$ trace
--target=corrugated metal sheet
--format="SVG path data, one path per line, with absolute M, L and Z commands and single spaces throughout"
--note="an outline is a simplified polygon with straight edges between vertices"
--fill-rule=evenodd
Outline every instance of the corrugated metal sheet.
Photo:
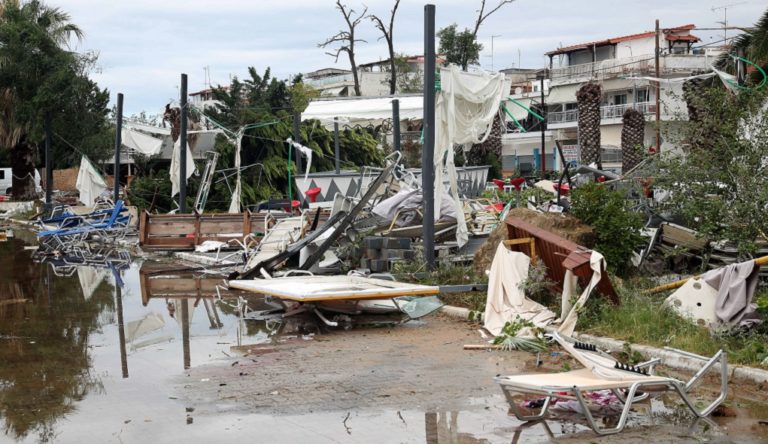
M 589 266 L 590 250 L 562 237 L 528 223 L 518 218 L 511 216 L 504 220 L 507 225 L 509 239 L 517 239 L 527 237 L 532 237 L 536 239 L 535 244 L 536 255 L 538 260 L 543 260 L 548 269 L 548 277 L 557 284 L 561 292 L 566 270 L 571 269 L 579 278 L 579 284 L 584 288 L 592 274 Z M 596 289 L 615 304 L 619 305 L 619 300 L 605 271 Z M 511 249 L 530 255 L 530 246 L 527 244 L 511 245 Z

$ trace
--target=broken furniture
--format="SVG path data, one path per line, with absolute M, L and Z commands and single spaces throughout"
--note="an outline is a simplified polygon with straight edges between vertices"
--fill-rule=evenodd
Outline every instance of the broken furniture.
M 139 245 L 146 250 L 193 250 L 199 245 L 206 241 L 216 241 L 226 243 L 233 240 L 241 241 L 246 237 L 253 235 L 254 240 L 258 241 L 275 221 L 270 213 L 252 213 L 248 211 L 244 213 L 213 213 L 169 214 L 156 215 L 145 212 L 141 213 L 139 228 Z
M 286 305 L 286 315 L 313 310 L 324 323 L 336 327 L 338 323 L 328 319 L 320 313 L 319 309 L 340 313 L 379 312 L 397 310 L 409 315 L 408 310 L 398 303 L 398 298 L 410 296 L 436 296 L 439 292 L 439 287 L 407 283 L 352 275 L 342 276 L 315 276 L 304 271 L 307 275 L 282 277 L 273 279 L 229 280 L 229 287 L 278 298 Z
M 570 354 L 586 368 L 559 373 L 543 374 L 525 374 L 495 377 L 500 386 L 515 416 L 521 421 L 537 421 L 543 419 L 554 400 L 576 400 L 589 425 L 596 434 L 605 435 L 621 432 L 624 428 L 633 404 L 645 398 L 645 393 L 669 392 L 678 394 L 686 406 L 698 417 L 708 416 L 724 401 L 727 395 L 728 371 L 726 355 L 722 349 L 710 358 L 672 349 L 667 349 L 701 361 L 703 365 L 687 383 L 671 377 L 653 375 L 653 366 L 657 360 L 638 365 L 628 365 L 614 360 L 608 355 L 599 351 L 595 346 L 566 339 L 554 333 L 553 338 Z M 624 405 L 616 427 L 608 428 L 600 427 L 595 420 L 585 399 L 584 393 L 611 389 Z M 706 407 L 699 409 L 696 400 L 689 398 L 689 392 L 710 369 L 714 368 L 719 361 L 721 383 L 719 396 Z M 543 403 L 538 413 L 526 415 L 521 409 L 514 397 L 516 394 L 544 396 Z
M 86 240 L 92 240 L 96 238 L 102 243 L 111 243 L 123 239 L 129 230 L 130 217 L 123 214 L 126 210 L 122 200 L 118 200 L 111 209 L 102 211 L 96 216 L 87 217 L 77 216 L 69 216 L 64 218 L 57 229 L 41 231 L 37 233 L 38 240 L 42 248 L 47 250 L 68 251 L 83 245 Z
M 567 271 L 571 271 L 577 277 L 582 288 L 586 288 L 586 284 L 593 273 L 590 267 L 590 260 L 592 251 L 571 241 L 512 216 L 505 218 L 508 230 L 508 236 L 509 240 L 522 239 L 534 239 L 533 243 L 529 241 L 509 246 L 512 250 L 522 252 L 533 258 L 536 257 L 544 262 L 547 267 L 547 274 L 549 279 L 556 283 L 558 290 L 562 291 Z M 596 289 L 613 303 L 618 305 L 620 301 L 612 285 L 606 272 L 602 269 L 602 275 Z

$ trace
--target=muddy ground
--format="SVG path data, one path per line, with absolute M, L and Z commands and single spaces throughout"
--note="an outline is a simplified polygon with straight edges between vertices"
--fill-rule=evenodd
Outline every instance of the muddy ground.
M 227 362 L 195 367 L 176 380 L 175 393 L 191 411 L 195 426 L 223 414 L 244 418 L 244 424 L 256 417 L 269 417 L 273 426 L 254 435 L 292 443 L 313 436 L 312 442 L 416 442 L 439 443 L 543 442 L 598 442 L 597 437 L 582 424 L 577 415 L 561 414 L 549 421 L 520 428 L 524 424 L 508 414 L 508 407 L 492 377 L 498 374 L 532 371 L 559 371 L 575 365 L 558 353 L 543 355 L 543 364 L 537 368 L 535 355 L 522 352 L 464 351 L 462 345 L 482 343 L 476 327 L 436 315 L 423 320 L 391 328 L 365 328 L 332 331 L 311 336 L 289 335 L 274 343 L 232 348 L 233 357 Z M 698 423 L 672 400 L 658 400 L 638 405 L 625 431 L 612 437 L 600 438 L 599 442 L 711 442 L 765 442 L 768 426 L 759 421 L 768 420 L 765 391 L 752 383 L 731 383 L 727 416 Z M 712 395 L 703 389 L 700 402 Z

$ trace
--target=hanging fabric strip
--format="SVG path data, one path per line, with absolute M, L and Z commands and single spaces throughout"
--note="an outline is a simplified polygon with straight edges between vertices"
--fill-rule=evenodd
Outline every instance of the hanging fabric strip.
M 244 129 L 241 128 L 237 134 L 235 144 L 235 167 L 237 171 L 235 189 L 232 195 L 230 206 L 228 212 L 231 213 L 239 213 L 241 210 L 241 193 L 242 189 L 241 180 L 241 157 L 242 141 L 244 133 Z
M 285 141 L 298 150 L 306 157 L 307 161 L 304 178 L 304 182 L 306 182 L 308 178 L 308 174 L 311 166 L 312 158 L 313 151 L 309 148 L 294 141 L 290 137 Z

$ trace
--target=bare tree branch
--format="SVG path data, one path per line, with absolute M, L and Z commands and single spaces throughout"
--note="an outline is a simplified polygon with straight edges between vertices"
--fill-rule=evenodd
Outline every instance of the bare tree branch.
M 473 32 L 473 36 L 476 38 L 480 27 L 483 22 L 491 15 L 496 12 L 502 7 L 507 4 L 512 4 L 515 0 L 500 0 L 498 4 L 493 8 L 486 13 L 484 13 L 485 8 L 486 4 L 486 0 L 481 0 L 481 4 L 480 8 Z
M 345 43 L 332 52 L 325 53 L 334 57 L 337 63 L 339 55 L 343 52 L 347 53 L 350 63 L 354 81 L 354 89 L 357 96 L 361 96 L 359 81 L 355 59 L 355 43 L 360 42 L 367 43 L 364 39 L 355 39 L 355 29 L 366 16 L 368 8 L 366 7 L 361 13 L 354 17 L 355 13 L 354 9 L 348 7 L 340 2 L 342 0 L 336 0 L 336 7 L 341 13 L 347 25 L 347 30 L 342 30 L 317 45 L 321 48 L 325 48 L 335 43 Z
M 389 81 L 390 85 L 390 94 L 396 94 L 396 72 L 395 55 L 393 41 L 393 32 L 395 16 L 401 0 L 395 0 L 395 3 L 390 13 L 390 19 L 387 27 L 382 19 L 375 15 L 368 16 L 382 35 L 379 40 L 383 38 L 386 42 L 388 47 L 390 67 L 390 77 Z

